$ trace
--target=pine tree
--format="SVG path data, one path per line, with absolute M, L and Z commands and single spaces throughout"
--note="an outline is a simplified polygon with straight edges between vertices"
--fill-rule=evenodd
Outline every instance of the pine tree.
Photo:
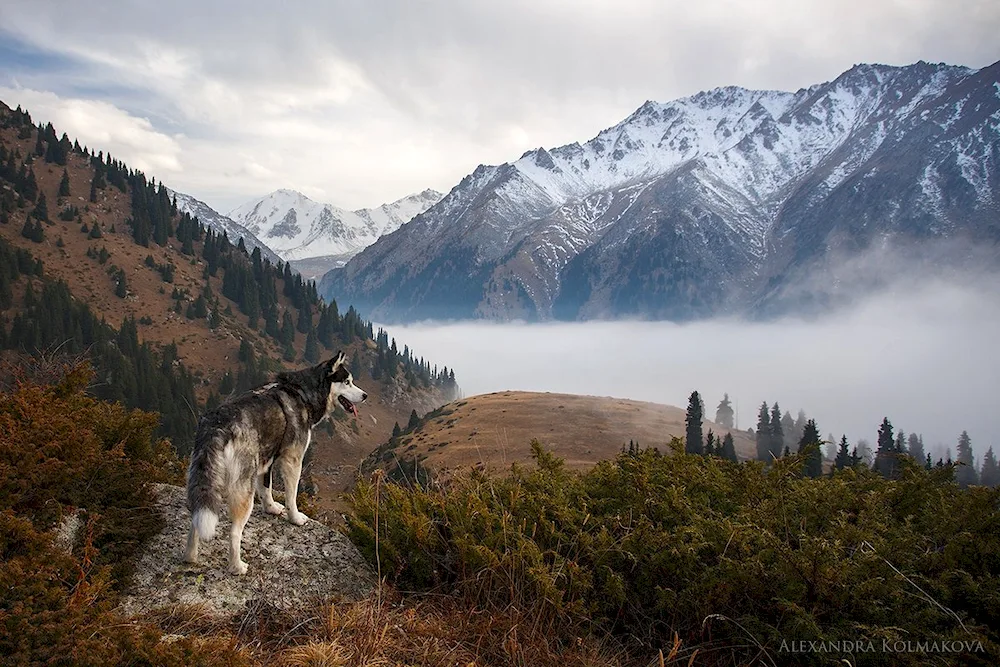
M 848 441 L 846 435 L 842 435 L 837 454 L 834 463 L 835 469 L 840 470 L 851 466 L 851 457 L 848 448 Z
M 926 454 L 925 466 L 924 466 L 926 470 L 931 470 L 933 466 L 932 461 L 932 459 L 930 453 Z
M 721 426 L 728 428 L 733 428 L 734 420 L 734 412 L 727 393 L 725 393 L 724 397 L 718 406 L 715 417 L 715 422 Z
M 305 305 L 299 309 L 298 315 L 298 319 L 296 327 L 300 333 L 308 333 L 312 328 L 312 319 L 311 310 L 308 305 Z
M 66 197 L 70 196 L 70 181 L 67 170 L 65 168 L 63 171 L 58 190 L 58 197 Z
M 738 462 L 738 458 L 735 449 L 734 441 L 731 433 L 727 432 L 722 441 L 721 456 L 724 459 L 734 462 Z
M 393 428 L 391 438 L 395 439 L 400 437 L 402 433 L 399 423 L 396 421 Z
M 220 382 L 219 389 L 219 394 L 225 396 L 226 396 L 233 392 L 235 388 L 235 381 L 231 373 L 228 370 L 224 375 Z
M 897 434 L 894 445 L 894 449 L 897 454 L 901 456 L 907 454 L 905 433 L 901 430 Z
M 407 432 L 411 431 L 419 425 L 420 420 L 415 409 L 413 409 L 409 418 L 407 428 Z
M 796 434 L 795 422 L 788 411 L 786 410 L 783 417 L 781 419 L 781 424 L 783 436 L 783 440 L 790 445 L 793 444 L 797 444 L 801 438 L 801 435 Z
M 26 200 L 31 201 L 35 201 L 39 193 L 38 188 L 37 181 L 34 173 L 33 168 L 29 168 L 23 178 L 19 176 L 19 180 L 21 184 L 21 193 Z
M 40 221 L 49 221 L 46 198 L 43 192 L 38 195 L 38 201 L 34 209 L 30 215 Z
M 978 483 L 978 476 L 976 472 L 973 453 L 971 444 L 971 440 L 967 432 L 963 431 L 959 438 L 957 450 L 957 460 L 958 466 L 956 467 L 955 480 L 962 489 Z
M 314 331 L 310 330 L 307 334 L 305 343 L 304 356 L 305 361 L 309 363 L 316 363 L 319 359 L 319 345 Z
M 41 243 L 44 239 L 44 228 L 40 220 L 36 220 L 33 231 L 32 230 L 31 240 L 36 243 Z
M 803 409 L 799 409 L 796 419 L 795 419 L 790 432 L 786 430 L 786 439 L 790 433 L 792 442 L 799 442 L 804 434 L 805 425 L 807 421 L 807 417 Z
M 772 460 L 770 442 L 770 413 L 766 401 L 762 403 L 759 412 L 756 434 L 756 439 L 757 461 L 768 462 Z
M 810 419 L 805 423 L 803 434 L 798 444 L 798 451 L 805 454 L 806 458 L 805 467 L 805 475 L 812 478 L 819 478 L 822 474 L 821 438 L 815 420 Z
M 689 404 L 686 415 L 686 438 L 685 449 L 686 453 L 697 454 L 702 455 L 704 449 L 703 445 L 702 422 L 703 418 L 701 397 L 697 391 L 693 391 L 689 398 Z
M 896 451 L 892 425 L 886 416 L 879 428 L 878 433 L 878 443 L 875 458 L 874 469 L 887 479 L 895 478 L 898 466 Z
M 918 463 L 923 461 L 925 457 L 925 453 L 922 438 L 915 433 L 910 433 L 908 440 L 908 453 Z
M 1000 486 L 1000 468 L 996 457 L 991 446 L 984 455 L 980 478 L 981 485 L 988 487 L 993 487 Z
M 295 327 L 291 315 L 287 309 L 283 315 L 281 331 L 279 341 L 286 347 L 290 346 L 294 343 L 295 337 Z
M 124 298 L 128 295 L 126 275 L 124 270 L 119 270 L 117 278 L 115 293 L 119 298 Z
M 781 421 L 781 412 L 777 401 L 772 408 L 770 420 L 770 436 L 769 441 L 771 452 L 776 459 L 782 455 L 782 449 L 785 448 L 784 437 L 784 432 Z
M 715 436 L 710 428 L 706 436 L 705 444 L 703 452 L 705 456 L 712 456 L 717 454 L 715 444 Z

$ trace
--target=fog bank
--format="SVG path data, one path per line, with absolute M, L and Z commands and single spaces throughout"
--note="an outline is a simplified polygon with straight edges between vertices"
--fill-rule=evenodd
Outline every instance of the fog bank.
M 465 396 L 509 389 L 611 396 L 684 406 L 692 389 L 702 393 L 710 419 L 725 391 L 738 407 L 738 427 L 755 428 L 758 406 L 765 400 L 795 414 L 801 408 L 817 421 L 822 434 L 846 434 L 852 443 L 863 437 L 874 445 L 880 420 L 887 415 L 898 431 L 923 433 L 927 449 L 954 445 L 961 430 L 969 431 L 978 460 L 989 445 L 1000 448 L 994 414 L 1000 391 L 1000 293 L 988 280 L 969 285 L 936 281 L 922 285 L 886 290 L 847 309 L 813 320 L 787 318 L 766 323 L 721 319 L 682 324 L 635 321 L 536 324 L 475 322 L 429 323 L 386 327 L 401 348 L 405 344 L 430 361 L 453 368 Z

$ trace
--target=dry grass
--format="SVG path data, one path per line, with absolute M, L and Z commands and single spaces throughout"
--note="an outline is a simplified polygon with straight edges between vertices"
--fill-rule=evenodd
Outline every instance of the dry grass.
M 327 607 L 322 626 L 323 637 L 285 649 L 276 656 L 281 665 L 358 665 L 371 666 L 407 664 L 428 665 L 622 665 L 617 653 L 583 637 L 571 646 L 554 645 L 548 636 L 536 629 L 530 618 L 512 608 L 498 614 L 475 610 L 450 598 L 391 600 L 377 596 L 354 605 L 331 605 Z
M 481 665 L 516 666 L 579 665 L 585 667 L 656 664 L 657 658 L 631 656 L 620 645 L 581 634 L 570 641 L 556 641 L 530 613 L 512 608 L 488 611 L 476 608 L 455 597 L 438 595 L 403 596 L 385 586 L 368 599 L 353 603 L 333 602 L 293 615 L 260 600 L 230 619 L 214 617 L 195 605 L 178 605 L 153 611 L 143 619 L 161 629 L 165 642 L 184 636 L 200 644 L 214 644 L 242 657 L 249 664 L 276 664 L 292 667 L 321 666 L 379 667 L 393 665 Z
M 478 467 L 501 472 L 507 470 L 512 462 L 531 463 L 530 441 L 536 437 L 555 455 L 564 459 L 569 469 L 585 470 L 599 461 L 614 458 L 631 438 L 644 447 L 658 447 L 665 452 L 672 437 L 685 437 L 685 410 L 672 406 L 618 398 L 516 391 L 506 391 L 470 397 L 445 406 L 443 414 L 403 437 L 396 451 L 398 457 L 407 460 L 419 459 L 423 465 L 437 472 L 444 472 Z M 754 458 L 756 445 L 746 431 L 730 430 L 706 420 L 702 430 L 712 429 L 719 437 L 730 431 L 733 435 L 737 453 L 743 458 Z

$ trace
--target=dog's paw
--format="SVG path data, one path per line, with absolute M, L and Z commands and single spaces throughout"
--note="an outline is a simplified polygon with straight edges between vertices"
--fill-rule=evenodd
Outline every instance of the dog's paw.
M 247 572 L 248 566 L 245 562 L 239 560 L 238 562 L 231 564 L 228 568 L 229 573 L 237 575 L 243 575 Z
M 289 515 L 289 520 L 293 525 L 300 526 L 304 525 L 308 521 L 308 517 L 304 514 L 300 512 L 297 512 Z
M 281 515 L 284 511 L 284 506 L 280 503 L 275 502 L 268 506 L 263 509 L 267 514 L 276 515 Z

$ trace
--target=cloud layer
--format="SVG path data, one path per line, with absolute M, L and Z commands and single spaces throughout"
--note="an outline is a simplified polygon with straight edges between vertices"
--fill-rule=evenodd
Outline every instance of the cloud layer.
M 847 435 L 852 443 L 863 438 L 874 444 L 881 419 L 887 415 L 898 430 L 922 433 L 932 453 L 954 446 L 962 430 L 969 431 L 978 458 L 990 444 L 1000 450 L 995 411 L 1000 389 L 1000 357 L 996 348 L 1000 335 L 1000 298 L 990 285 L 932 281 L 919 286 L 894 287 L 844 310 L 813 320 L 787 319 L 765 323 L 734 320 L 714 320 L 680 325 L 662 322 L 558 323 L 551 324 L 431 323 L 387 329 L 400 346 L 408 343 L 419 355 L 452 366 L 466 396 L 508 389 L 560 392 L 620 397 L 685 406 L 691 390 L 701 392 L 711 414 L 726 391 L 737 404 L 740 428 L 755 427 L 757 410 L 764 399 L 795 415 L 800 408 L 817 420 L 822 434 Z
M 1000 28 L 1000 6 L 987 0 L 892 2 L 888 0 L 812 3 L 772 0 L 757 3 L 640 1 L 629 3 L 512 0 L 506 3 L 302 2 L 286 9 L 269 2 L 83 3 L 61 0 L 43 3 L 9 0 L 0 11 L 0 59 L 4 102 L 25 104 L 43 121 L 43 109 L 91 108 L 91 116 L 77 115 L 80 138 L 136 162 L 143 158 L 157 177 L 224 210 L 275 187 L 292 187 L 346 207 L 370 206 L 428 187 L 447 190 L 479 163 L 511 160 L 527 149 L 585 139 L 628 114 L 646 99 L 666 100 L 720 85 L 792 89 L 830 79 L 857 62 L 909 63 L 921 59 L 984 67 L 998 57 L 994 38 Z M 136 142 L 136 131 L 153 140 Z

